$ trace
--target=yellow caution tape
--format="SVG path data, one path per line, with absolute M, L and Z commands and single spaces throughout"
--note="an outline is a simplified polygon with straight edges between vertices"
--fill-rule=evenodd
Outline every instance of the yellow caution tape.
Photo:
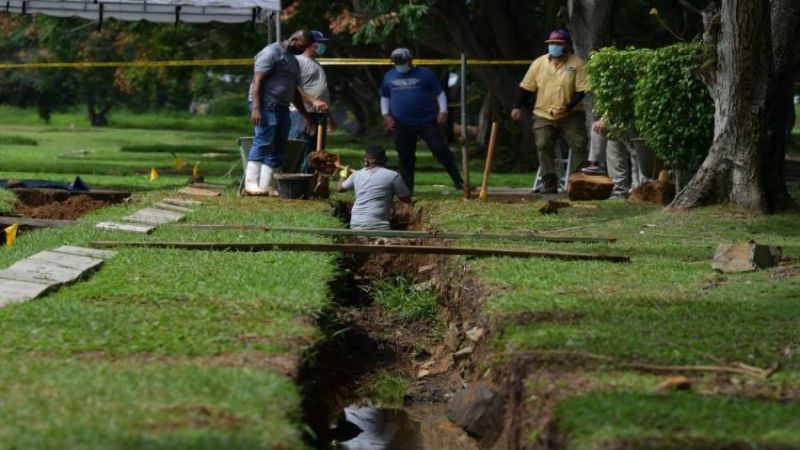
M 235 58 L 232 59 L 180 60 L 152 61 L 121 61 L 99 62 L 48 62 L 26 63 L 0 63 L 0 69 L 22 69 L 97 68 L 172 67 L 236 66 L 253 66 L 253 58 Z M 370 65 L 391 66 L 391 61 L 386 58 L 322 58 L 318 60 L 322 65 L 331 66 L 359 66 Z M 467 59 L 467 65 L 530 65 L 532 60 L 505 60 Z M 418 59 L 413 62 L 420 65 L 460 65 L 460 59 Z
M 196 161 L 194 164 L 192 171 L 192 176 L 195 178 L 201 176 L 200 161 Z

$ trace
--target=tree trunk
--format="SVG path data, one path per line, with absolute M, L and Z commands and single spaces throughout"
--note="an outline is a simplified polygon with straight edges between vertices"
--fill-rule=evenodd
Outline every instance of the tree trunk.
M 577 55 L 588 62 L 591 51 L 610 45 L 612 40 L 612 31 L 611 22 L 613 7 L 613 0 L 567 0 L 559 12 L 559 16 L 565 21 L 573 40 L 574 49 Z M 593 98 L 591 94 L 586 96 L 583 102 L 586 112 L 586 129 L 590 131 L 591 125 L 595 118 L 593 114 Z
M 559 14 L 565 21 L 572 38 L 576 53 L 580 57 L 585 60 L 589 58 L 591 51 L 611 44 L 611 19 L 613 7 L 613 0 L 566 0 Z
M 107 105 L 98 111 L 93 103 L 89 102 L 87 105 L 90 122 L 90 126 L 97 127 L 106 126 L 108 123 L 107 115 L 111 108 L 111 106 Z
M 770 120 L 774 118 L 770 111 L 783 104 L 773 93 L 777 91 L 773 62 L 772 33 L 770 0 L 723 0 L 721 8 L 711 5 L 704 11 L 707 42 L 716 45 L 716 67 L 703 75 L 716 107 L 714 138 L 709 154 L 692 179 L 671 204 L 670 208 L 688 208 L 726 200 L 754 211 L 770 212 L 778 205 L 771 204 L 766 189 L 774 189 L 764 169 L 777 165 L 782 172 L 782 162 L 770 157 Z M 791 2 L 796 0 L 777 0 Z
M 787 189 L 784 168 L 786 146 L 795 120 L 793 99 L 795 78 L 797 67 L 797 41 L 800 36 L 797 25 L 800 24 L 800 3 L 796 0 L 771 0 L 771 18 L 772 24 L 771 43 L 773 54 L 773 63 L 772 70 L 775 80 L 770 93 L 770 101 L 775 107 L 769 109 L 767 138 L 768 140 L 763 168 L 763 175 L 766 185 L 768 212 L 791 208 L 794 204 Z

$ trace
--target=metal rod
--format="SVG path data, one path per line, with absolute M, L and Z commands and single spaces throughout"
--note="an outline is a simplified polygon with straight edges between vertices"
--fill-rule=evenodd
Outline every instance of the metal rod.
M 471 190 L 469 176 L 469 164 L 467 142 L 468 144 L 467 123 L 466 76 L 467 70 L 467 61 L 465 53 L 461 53 L 460 78 L 460 87 L 461 121 L 462 167 L 464 187 L 464 198 L 470 199 L 471 195 Z
M 370 254 L 427 254 L 483 256 L 536 257 L 569 260 L 595 260 L 613 262 L 629 262 L 630 258 L 626 256 L 606 255 L 566 252 L 512 249 L 432 246 L 398 245 L 327 244 L 297 243 L 208 243 L 200 242 L 196 243 L 188 242 L 121 242 L 100 241 L 92 243 L 93 247 L 104 248 L 131 247 L 140 248 L 162 248 L 209 251 L 244 251 L 248 252 L 265 251 L 296 251 L 331 252 Z

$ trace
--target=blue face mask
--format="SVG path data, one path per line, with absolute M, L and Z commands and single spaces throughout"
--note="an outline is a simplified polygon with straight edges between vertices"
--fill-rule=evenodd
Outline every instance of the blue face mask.
M 325 53 L 327 49 L 327 45 L 323 43 L 318 43 L 316 49 L 316 54 L 321 56 Z
M 400 73 L 403 74 L 407 73 L 411 70 L 411 66 L 408 64 L 397 64 L 399 65 L 395 65 L 395 69 Z
M 550 56 L 555 58 L 559 57 L 563 55 L 565 50 L 565 46 L 564 45 L 556 44 L 551 44 L 549 45 L 548 46 L 548 52 Z

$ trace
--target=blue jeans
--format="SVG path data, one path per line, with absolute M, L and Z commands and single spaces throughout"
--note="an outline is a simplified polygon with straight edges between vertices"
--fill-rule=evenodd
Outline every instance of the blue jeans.
M 300 139 L 304 139 L 305 131 L 305 122 L 300 112 L 296 110 L 290 110 L 290 114 L 291 124 L 289 135 L 289 139 L 297 140 Z
M 256 161 L 264 163 L 273 168 L 280 168 L 281 166 L 283 157 L 286 152 L 290 124 L 289 109 L 286 105 L 266 104 L 261 106 L 262 123 L 254 129 L 255 136 L 248 155 L 248 161 Z

